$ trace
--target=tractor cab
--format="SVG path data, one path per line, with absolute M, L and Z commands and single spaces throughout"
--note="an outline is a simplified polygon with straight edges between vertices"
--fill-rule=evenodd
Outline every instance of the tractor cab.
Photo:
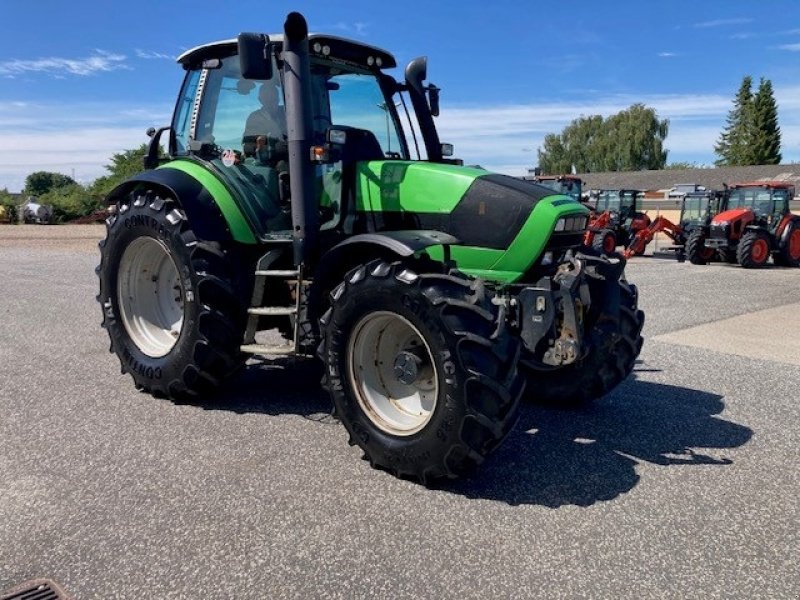
M 287 78 L 283 64 L 283 35 L 244 34 L 252 37 L 213 43 L 189 50 L 177 59 L 187 72 L 173 118 L 169 145 L 171 156 L 202 160 L 233 192 L 233 197 L 248 199 L 239 203 L 247 222 L 263 242 L 292 236 L 290 153 L 289 142 L 292 130 L 300 127 L 287 121 Z M 304 133 L 315 154 L 310 164 L 314 189 L 309 193 L 319 211 L 319 226 L 322 231 L 333 229 L 347 219 L 348 234 L 366 229 L 354 215 L 355 209 L 342 201 L 355 177 L 352 168 L 358 161 L 412 159 L 412 153 L 407 133 L 411 133 L 415 156 L 434 162 L 459 163 L 445 158 L 453 149 L 441 146 L 431 117 L 438 113 L 438 87 L 421 85 L 425 75 L 425 59 L 414 60 L 407 71 L 408 83 L 400 84 L 382 70 L 396 67 L 395 59 L 384 50 L 335 36 L 308 35 L 310 81 L 304 81 L 303 95 L 310 96 L 301 111 L 310 110 L 311 130 Z M 244 58 L 261 52 L 261 63 Z M 421 150 L 416 133 L 420 132 L 424 146 Z M 407 108 L 412 103 L 415 118 Z
M 784 183 L 757 182 L 753 183 L 736 184 L 731 190 L 728 209 L 737 211 L 749 221 L 757 222 L 767 226 L 775 225 L 780 222 L 782 216 L 789 212 L 789 203 L 794 194 L 794 186 Z M 747 212 L 752 213 L 752 218 L 747 218 L 751 215 L 744 216 Z
M 536 175 L 533 179 L 534 182 L 550 189 L 560 194 L 568 196 L 577 202 L 580 202 L 582 198 L 582 189 L 583 181 L 578 177 L 570 175 L 549 176 L 543 175 Z
M 682 198 L 681 211 L 679 223 L 685 233 L 696 227 L 707 227 L 710 223 L 713 216 L 727 209 L 728 195 L 728 191 L 708 190 L 687 193 Z
M 615 220 L 620 223 L 630 222 L 636 216 L 638 209 L 638 200 L 642 197 L 642 192 L 638 190 L 629 190 L 621 189 L 619 190 L 600 190 L 596 195 L 596 200 L 595 204 L 597 213 L 608 212 L 612 214 L 612 221 Z

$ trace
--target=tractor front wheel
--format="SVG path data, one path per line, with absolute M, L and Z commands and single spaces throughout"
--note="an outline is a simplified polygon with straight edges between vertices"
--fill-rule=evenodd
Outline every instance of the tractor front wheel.
M 590 402 L 608 393 L 630 375 L 643 344 L 641 333 L 645 317 L 644 312 L 638 309 L 638 293 L 635 285 L 620 280 L 620 290 L 619 335 L 611 336 L 606 331 L 594 328 L 588 334 L 589 350 L 587 355 L 573 364 L 550 371 L 536 370 L 530 367 L 526 368 L 528 397 L 533 402 L 550 406 L 576 406 Z
M 595 234 L 592 243 L 592 248 L 602 254 L 610 255 L 614 253 L 617 246 L 617 240 L 614 231 L 610 229 L 603 229 Z
M 690 233 L 686 243 L 686 256 L 692 264 L 699 265 L 704 265 L 714 258 L 715 252 L 713 248 L 709 248 L 705 246 L 706 236 L 702 230 L 695 230 Z
M 743 268 L 757 268 L 762 267 L 766 264 L 770 254 L 770 241 L 768 236 L 762 231 L 755 230 L 746 232 L 742 237 L 737 250 L 737 261 Z
M 185 215 L 174 202 L 157 196 L 141 194 L 118 203 L 117 210 L 107 221 L 107 237 L 100 242 L 101 260 L 96 270 L 100 281 L 100 291 L 96 299 L 102 304 L 103 322 L 111 341 L 110 350 L 118 355 L 123 373 L 130 373 L 137 387 L 152 394 L 177 399 L 186 399 L 211 390 L 245 361 L 239 350 L 246 320 L 246 309 L 236 292 L 238 264 L 219 243 L 205 242 L 196 238 Z
M 351 445 L 358 444 L 371 464 L 399 476 L 415 478 L 425 483 L 444 477 L 453 478 L 471 472 L 506 436 L 516 422 L 524 380 L 517 370 L 519 340 L 506 330 L 504 320 L 481 281 L 458 275 L 418 274 L 405 265 L 377 260 L 353 269 L 331 294 L 332 306 L 321 319 L 324 338 L 319 352 L 326 369 L 325 381 L 340 419 L 349 433 Z

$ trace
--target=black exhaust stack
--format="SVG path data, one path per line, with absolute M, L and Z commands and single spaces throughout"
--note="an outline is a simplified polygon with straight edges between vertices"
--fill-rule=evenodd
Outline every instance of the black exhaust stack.
M 429 161 L 434 162 L 441 162 L 443 158 L 440 141 L 426 96 L 426 92 L 423 82 L 427 76 L 427 57 L 418 57 L 409 62 L 405 70 L 405 77 L 409 90 L 409 95 L 417 117 Z
M 317 238 L 318 222 L 314 189 L 314 167 L 311 161 L 310 152 L 313 127 L 312 123 L 308 39 L 308 27 L 305 19 L 299 12 L 292 12 L 287 17 L 284 25 L 283 64 L 285 108 L 287 122 L 290 186 L 294 252 L 294 263 L 300 265 L 313 255 Z

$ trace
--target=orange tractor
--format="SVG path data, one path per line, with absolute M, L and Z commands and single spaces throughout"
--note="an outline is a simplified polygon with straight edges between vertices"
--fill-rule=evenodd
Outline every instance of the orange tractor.
M 643 192 L 636 190 L 618 189 L 620 190 L 601 190 L 594 193 L 592 197 L 595 201 L 594 207 L 584 239 L 584 245 L 606 254 L 610 254 L 614 252 L 617 246 L 628 246 L 640 231 L 645 230 L 651 225 L 651 220 L 646 214 L 640 211 L 640 200 L 643 196 Z
M 794 215 L 789 209 L 789 204 L 795 193 L 794 185 L 783 182 L 766 181 L 736 184 L 730 188 L 730 195 L 727 208 L 712 219 L 707 233 L 695 232 L 695 236 L 687 243 L 687 255 L 690 241 L 701 257 L 696 262 L 701 265 L 709 257 L 718 254 L 726 261 L 735 262 L 746 268 L 764 267 L 771 255 L 776 265 L 800 267 L 800 216 Z
M 699 260 L 708 261 L 714 258 L 715 252 L 697 244 L 697 239 L 704 239 L 708 236 L 710 224 L 715 215 L 727 209 L 728 193 L 727 188 L 722 191 L 704 189 L 687 193 L 682 197 L 681 210 L 678 225 L 660 215 L 645 228 L 639 230 L 623 253 L 626 258 L 643 253 L 645 248 L 660 231 L 664 233 L 676 244 L 663 250 L 671 252 L 682 262 L 687 256 L 694 264 Z

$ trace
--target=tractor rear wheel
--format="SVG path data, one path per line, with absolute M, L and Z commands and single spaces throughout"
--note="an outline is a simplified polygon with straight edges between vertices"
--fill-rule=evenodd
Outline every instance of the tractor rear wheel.
M 757 230 L 746 232 L 742 237 L 737 250 L 737 261 L 743 268 L 757 268 L 762 267 L 766 264 L 770 254 L 770 241 L 768 236 L 764 232 Z
M 800 223 L 796 222 L 788 225 L 790 229 L 788 233 L 785 245 L 781 248 L 779 252 L 774 255 L 774 260 L 777 265 L 784 266 L 796 267 L 800 266 Z
M 575 406 L 588 403 L 608 393 L 630 375 L 643 344 L 641 333 L 645 318 L 644 312 L 638 309 L 638 292 L 635 285 L 620 280 L 620 319 L 618 336 L 611 336 L 606 332 L 594 327 L 588 335 L 590 347 L 587 355 L 576 363 L 551 371 L 542 371 L 526 368 L 528 396 L 532 402 L 553 406 Z
M 103 322 L 111 341 L 110 351 L 116 353 L 120 360 L 122 373 L 130 373 L 137 387 L 154 395 L 180 399 L 186 399 L 211 390 L 245 361 L 239 350 L 246 321 L 246 309 L 235 290 L 239 283 L 240 261 L 232 260 L 227 250 L 218 243 L 197 240 L 184 214 L 174 201 L 147 194 L 124 199 L 107 221 L 107 237 L 100 242 L 101 260 L 96 270 L 100 281 L 100 292 L 96 298 L 102 304 Z
M 714 258 L 715 251 L 705 246 L 706 236 L 702 230 L 695 230 L 690 233 L 686 243 L 686 256 L 692 264 L 699 265 L 704 265 Z
M 400 476 L 414 478 L 426 483 L 443 477 L 452 478 L 468 473 L 482 462 L 487 454 L 500 444 L 516 423 L 524 379 L 517 369 L 519 339 L 506 330 L 504 319 L 481 282 L 461 275 L 418 274 L 402 264 L 376 260 L 352 270 L 331 294 L 332 306 L 320 320 L 324 336 L 319 353 L 326 367 L 326 383 L 339 417 L 350 435 L 350 445 L 358 444 L 371 464 Z
M 613 254 L 617 245 L 616 237 L 614 231 L 610 229 L 603 229 L 595 234 L 592 243 L 592 248 L 601 253 L 608 255 Z

